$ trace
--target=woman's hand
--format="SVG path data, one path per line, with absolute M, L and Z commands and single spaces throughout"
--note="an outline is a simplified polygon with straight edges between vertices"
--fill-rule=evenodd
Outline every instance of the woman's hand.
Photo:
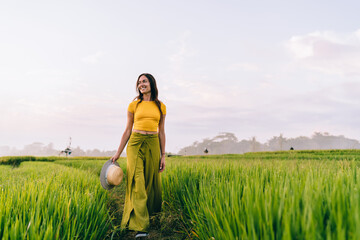
M 165 169 L 165 155 L 162 155 L 161 157 L 159 171 L 160 173 L 164 171 Z
M 120 155 L 119 153 L 116 153 L 111 159 L 113 163 L 117 160 L 119 159 Z

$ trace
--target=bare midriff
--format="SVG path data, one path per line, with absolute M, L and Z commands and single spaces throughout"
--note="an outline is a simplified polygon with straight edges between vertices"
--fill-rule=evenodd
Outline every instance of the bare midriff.
M 146 134 L 144 135 L 151 134 L 158 134 L 158 132 L 156 131 L 146 131 L 133 129 L 132 131 L 135 132 L 142 134 Z

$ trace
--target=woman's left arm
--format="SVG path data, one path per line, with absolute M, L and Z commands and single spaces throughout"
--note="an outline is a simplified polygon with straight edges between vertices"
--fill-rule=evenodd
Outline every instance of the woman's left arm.
M 159 138 L 161 154 L 161 158 L 160 163 L 159 172 L 163 172 L 165 169 L 165 144 L 166 140 L 165 133 L 165 119 L 166 115 L 163 115 L 163 116 L 159 124 Z

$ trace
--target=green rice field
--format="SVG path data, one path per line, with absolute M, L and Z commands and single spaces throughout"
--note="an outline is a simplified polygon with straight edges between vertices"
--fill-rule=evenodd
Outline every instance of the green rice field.
M 163 199 L 163 213 L 152 222 L 149 239 L 360 239 L 360 150 L 330 150 L 328 151 L 293 151 L 249 153 L 237 155 L 179 156 L 167 158 L 166 170 L 162 175 Z M 133 233 L 119 229 L 124 195 L 124 183 L 108 192 L 101 188 L 99 178 L 101 167 L 108 158 L 64 158 L 52 157 L 48 158 L 28 157 L 1 157 L 0 162 L 0 239 L 133 239 Z M 122 158 L 118 160 L 122 169 L 126 171 L 126 159 Z

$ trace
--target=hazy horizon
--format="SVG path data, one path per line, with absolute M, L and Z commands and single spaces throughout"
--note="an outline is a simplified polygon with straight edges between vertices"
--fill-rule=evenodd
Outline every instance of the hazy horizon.
M 287 150 L 291 147 L 295 148 L 295 150 L 311 150 L 316 149 L 320 150 L 327 149 L 360 149 L 360 139 L 350 139 L 343 135 L 334 136 L 327 132 L 315 132 L 310 136 L 301 135 L 294 138 L 288 138 L 282 134 L 273 137 L 264 142 L 260 142 L 254 136 L 250 139 L 239 139 L 234 133 L 224 132 L 208 138 L 199 139 L 192 143 L 186 146 L 184 146 L 177 152 L 173 152 L 167 151 L 167 153 L 176 154 L 182 154 L 184 151 L 191 155 L 203 154 L 204 148 L 209 148 L 211 154 L 243 153 L 247 151 L 251 151 L 247 143 L 245 143 L 241 146 L 236 145 L 244 142 L 256 142 L 261 145 L 257 151 L 280 151 Z M 45 156 L 53 156 L 57 155 L 65 156 L 65 153 L 60 153 L 60 151 L 65 150 L 65 148 L 69 147 L 73 153 L 71 156 L 110 156 L 114 155 L 117 149 L 106 150 L 97 148 L 91 149 L 84 149 L 80 146 L 74 146 L 69 144 L 60 149 L 54 148 L 54 143 L 50 143 L 32 142 L 34 143 L 27 144 L 19 149 L 8 146 L 0 146 L 0 156 L 17 156 L 22 155 Z M 274 147 L 274 141 L 276 142 L 278 138 L 282 138 L 281 149 L 278 149 L 279 145 Z M 209 145 L 202 143 L 207 142 L 213 144 L 221 143 L 220 146 L 216 146 L 216 149 L 212 149 Z M 189 149 L 194 149 L 194 145 L 199 145 L 199 148 L 189 152 Z M 126 156 L 126 151 L 125 149 L 121 156 Z M 316 142 L 308 143 L 311 142 L 314 137 L 316 138 Z

